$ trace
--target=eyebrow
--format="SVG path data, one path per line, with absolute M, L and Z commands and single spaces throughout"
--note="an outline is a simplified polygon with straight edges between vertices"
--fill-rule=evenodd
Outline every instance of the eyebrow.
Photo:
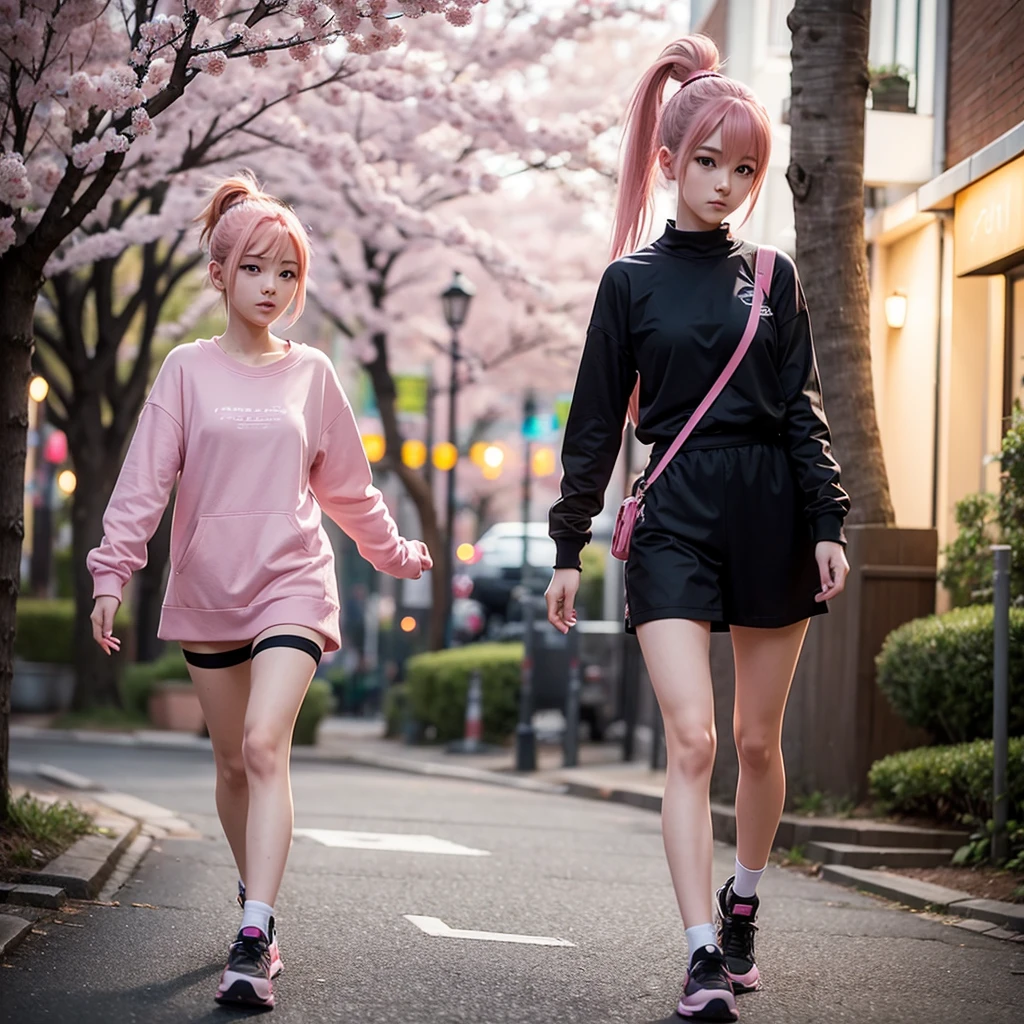
M 242 257 L 242 259 L 253 259 L 260 260 L 269 258 L 267 254 L 259 255 L 261 254 L 247 254 Z M 289 263 L 296 266 L 298 265 L 297 261 L 288 260 L 284 260 L 283 263 Z
M 720 156 L 722 155 L 722 151 L 717 148 L 704 145 L 696 147 L 699 152 L 701 150 Z M 752 156 L 744 156 L 740 160 L 749 162 L 756 163 L 756 158 Z

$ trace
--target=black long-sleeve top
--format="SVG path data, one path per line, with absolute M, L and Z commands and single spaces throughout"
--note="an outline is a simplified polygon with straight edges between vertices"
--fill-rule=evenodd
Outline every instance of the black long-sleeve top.
M 730 237 L 727 225 L 707 233 L 680 231 L 670 220 L 663 236 L 649 246 L 608 265 L 598 289 L 563 441 L 561 496 L 549 513 L 550 534 L 557 546 L 556 568 L 580 568 L 579 552 L 591 538 L 591 521 L 600 511 L 622 440 L 628 401 L 640 374 L 640 413 L 636 437 L 660 454 L 674 440 L 729 360 L 741 339 L 751 307 L 756 246 Z M 806 303 L 792 259 L 780 252 L 776 256 L 771 288 L 753 342 L 731 380 L 691 435 L 693 442 L 714 434 L 778 437 L 786 448 L 816 541 L 844 542 L 842 526 L 851 502 L 842 487 L 824 411 Z

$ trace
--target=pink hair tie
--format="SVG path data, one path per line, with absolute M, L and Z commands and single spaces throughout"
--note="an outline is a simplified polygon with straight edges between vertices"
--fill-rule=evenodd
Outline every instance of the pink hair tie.
M 717 72 L 704 70 L 704 71 L 695 72 L 682 82 L 680 88 L 684 88 L 691 83 L 698 80 L 711 77 L 722 78 L 723 76 Z

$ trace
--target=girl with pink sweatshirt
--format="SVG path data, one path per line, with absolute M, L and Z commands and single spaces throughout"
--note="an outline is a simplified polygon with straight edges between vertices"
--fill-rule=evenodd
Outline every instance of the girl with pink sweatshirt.
M 272 979 L 281 969 L 273 911 L 292 838 L 293 816 L 288 760 L 294 722 L 321 655 L 340 647 L 339 608 L 332 548 L 321 524 L 322 510 L 340 525 L 378 571 L 413 580 L 433 565 L 425 544 L 403 539 L 373 483 L 354 416 L 330 360 L 318 350 L 274 336 L 269 327 L 290 310 L 289 326 L 302 314 L 310 253 L 307 235 L 294 213 L 245 174 L 217 186 L 201 217 L 212 285 L 224 294 L 229 319 L 223 335 L 174 348 L 163 363 L 144 408 L 104 517 L 103 542 L 87 556 L 94 583 L 93 636 L 107 654 L 120 649 L 111 627 L 126 583 L 146 563 L 146 547 L 178 482 L 171 541 L 171 565 L 158 636 L 180 642 L 204 713 L 217 768 L 216 799 L 219 816 L 238 868 L 243 919 L 216 994 L 217 1001 L 273 1007 Z

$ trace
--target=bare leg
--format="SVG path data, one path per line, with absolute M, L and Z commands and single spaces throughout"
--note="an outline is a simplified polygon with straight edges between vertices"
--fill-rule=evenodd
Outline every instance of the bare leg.
M 662 620 L 638 626 L 637 634 L 665 723 L 667 755 L 667 774 L 662 813 L 663 838 L 671 876 L 684 926 L 690 927 L 711 921 L 712 854 L 713 850 L 709 790 L 716 746 L 713 701 L 709 662 L 710 624 L 687 620 Z
M 782 723 L 791 684 L 808 625 L 806 619 L 792 626 L 776 629 L 732 627 L 736 674 L 734 732 L 739 762 L 739 774 L 736 797 L 737 858 L 744 867 L 757 871 L 767 864 L 785 801 L 786 783 L 781 744 Z
M 246 662 L 229 668 L 205 669 L 189 664 L 188 669 L 201 705 L 213 748 L 216 770 L 216 804 L 219 817 L 237 866 L 239 879 L 246 881 L 245 844 L 249 791 L 242 754 L 243 731 L 250 688 L 250 664 Z M 188 649 L 197 653 L 217 653 L 238 648 L 241 644 L 235 641 L 224 643 L 188 643 Z
M 246 840 L 247 898 L 273 907 L 279 890 L 291 844 L 294 817 L 289 768 L 289 761 L 294 723 L 315 670 L 315 662 L 307 653 L 291 648 L 270 648 L 256 655 L 252 660 L 250 697 L 244 725 L 243 755 L 250 793 Z M 254 646 L 264 637 L 285 633 L 307 637 L 323 647 L 325 639 L 313 630 L 295 625 L 284 625 L 265 630 L 254 642 Z

